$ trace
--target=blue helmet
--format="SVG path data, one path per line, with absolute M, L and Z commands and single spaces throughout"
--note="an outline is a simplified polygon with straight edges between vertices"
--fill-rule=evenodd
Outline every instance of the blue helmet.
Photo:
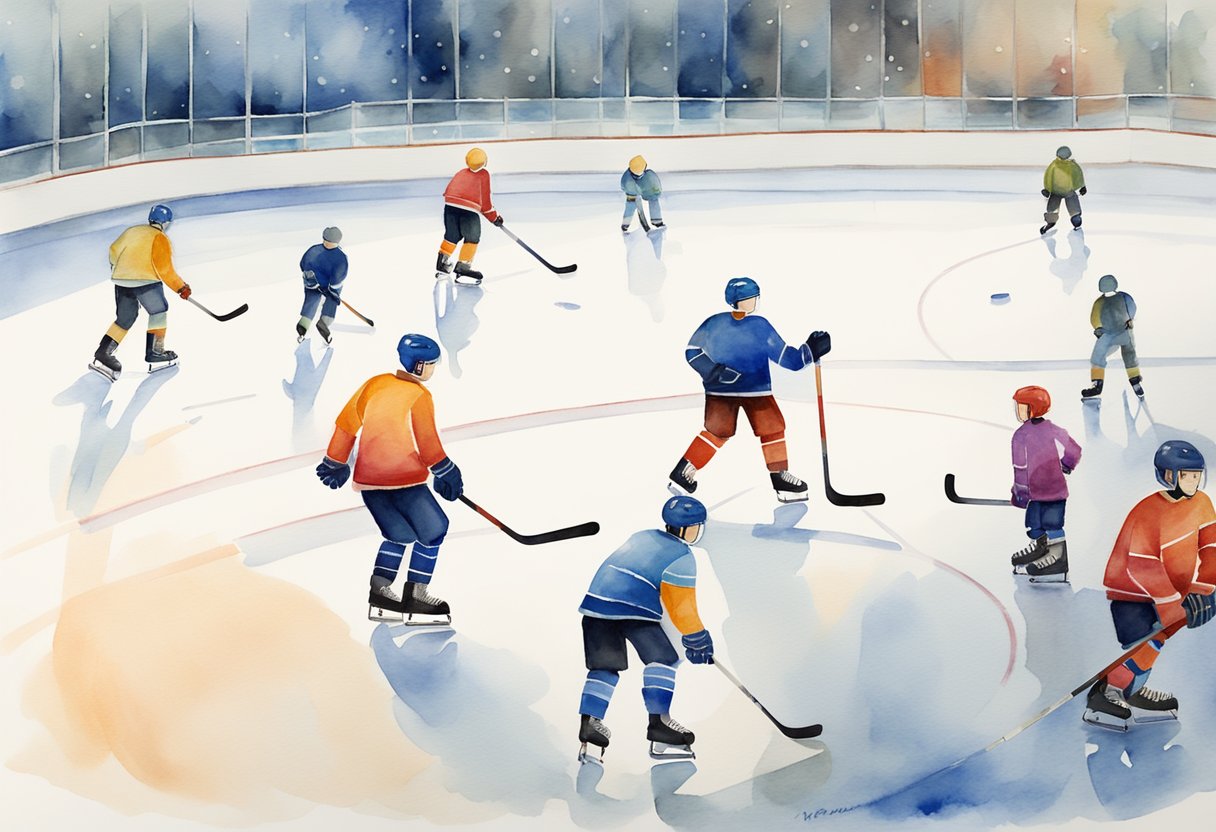
M 440 349 L 436 341 L 424 335 L 413 333 L 408 333 L 400 339 L 397 349 L 400 362 L 406 371 L 414 375 L 420 375 L 424 364 L 438 361 L 440 357 Z
M 148 223 L 155 223 L 163 225 L 167 224 L 173 220 L 173 212 L 168 206 L 157 204 L 150 210 L 148 218 Z
M 749 277 L 738 277 L 728 281 L 725 291 L 725 301 L 734 309 L 740 301 L 760 296 L 760 289 L 757 283 Z
M 1100 291 L 1104 293 L 1109 292 L 1113 292 L 1117 290 L 1118 284 L 1117 280 L 1114 275 L 1108 274 L 1102 276 L 1099 280 L 1098 286 Z
M 1173 489 L 1177 484 L 1179 471 L 1206 471 L 1205 460 L 1197 448 L 1190 443 L 1182 440 L 1171 440 L 1161 444 L 1154 457 L 1154 464 L 1157 480 L 1164 488 Z M 1169 483 L 1164 476 L 1166 471 L 1174 471 L 1174 483 Z
M 703 504 L 695 498 L 688 496 L 678 496 L 667 499 L 662 510 L 662 519 L 666 525 L 675 528 L 684 528 L 705 523 L 707 516 L 707 512 Z

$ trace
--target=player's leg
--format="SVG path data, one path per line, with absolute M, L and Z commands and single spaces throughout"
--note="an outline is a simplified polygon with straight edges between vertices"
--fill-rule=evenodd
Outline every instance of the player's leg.
M 1120 343 L 1121 355 L 1128 377 L 1129 383 L 1137 396 L 1143 396 L 1142 375 L 1138 365 L 1138 358 L 1134 338 L 1130 330 L 1124 333 Z
M 115 319 L 101 340 L 95 353 L 91 368 L 113 380 L 117 379 L 121 372 L 122 366 L 114 352 L 138 317 L 139 305 L 132 288 L 115 285 Z
M 1059 216 L 1059 207 L 1062 197 L 1053 193 L 1047 199 L 1046 209 L 1044 215 L 1045 224 L 1040 228 L 1040 234 L 1044 234 L 1053 227 L 1057 223 Z
M 174 351 L 165 349 L 165 337 L 167 329 L 167 318 L 168 304 L 165 296 L 163 283 L 158 282 L 140 287 L 137 291 L 137 299 L 149 316 L 145 355 L 145 359 L 153 370 L 152 365 L 160 364 L 160 368 L 169 366 L 176 361 L 178 356 Z
M 450 205 L 444 205 L 444 236 L 439 249 L 436 266 L 436 277 L 441 278 L 452 272 L 452 257 L 461 239 L 460 228 L 460 209 Z
M 754 433 L 760 441 L 764 460 L 770 475 L 771 484 L 780 502 L 796 502 L 808 500 L 809 493 L 807 484 L 789 472 L 788 452 L 785 437 L 785 421 L 775 398 L 770 396 L 744 398 L 742 406 Z
M 695 740 L 695 734 L 671 718 L 670 712 L 675 690 L 677 654 L 670 640 L 658 622 L 634 621 L 625 626 L 625 634 L 644 664 L 642 696 L 648 715 L 647 739 L 651 742 L 651 757 L 658 759 L 686 759 L 694 757 L 690 746 Z
M 459 282 L 470 283 L 475 285 L 481 282 L 483 275 L 472 268 L 472 262 L 475 255 L 480 241 L 481 231 L 481 219 L 477 213 L 470 211 L 460 211 L 459 224 L 461 235 L 464 241 L 454 270 Z
M 429 593 L 428 588 L 433 578 L 438 561 L 439 551 L 450 522 L 427 485 L 421 484 L 394 491 L 394 503 L 398 511 L 413 530 L 415 539 L 411 552 L 405 583 L 402 594 L 406 612 L 412 615 L 448 617 L 446 622 L 423 619 L 418 623 L 450 623 L 450 608 L 447 602 Z
M 369 605 L 369 618 L 373 620 L 400 620 L 405 612 L 404 602 L 391 587 L 398 576 L 406 548 L 415 540 L 414 530 L 395 504 L 393 497 L 396 490 L 392 489 L 361 490 L 360 494 L 383 538 L 379 546 L 370 580 Z M 386 612 L 397 613 L 396 617 L 388 616 Z
M 602 760 L 604 750 L 608 746 L 611 733 L 602 723 L 619 679 L 619 673 L 627 668 L 627 655 L 620 621 L 584 616 L 582 622 L 585 663 L 588 672 L 580 700 L 580 723 L 579 740 L 581 744 L 579 759 L 585 762 L 598 762 Z M 587 754 L 588 742 L 601 750 L 598 759 Z
M 1074 191 L 1065 196 L 1064 201 L 1070 217 L 1073 228 L 1080 228 L 1082 224 L 1082 212 L 1079 195 Z
M 697 471 L 704 467 L 735 432 L 740 401 L 738 397 L 713 396 L 707 394 L 704 413 L 704 429 L 692 440 L 685 453 L 676 465 L 669 478 L 674 489 L 682 493 L 692 493 L 696 488 L 695 476 Z
M 665 223 L 662 216 L 659 197 L 647 198 L 650 214 L 650 220 L 653 226 L 657 228 L 663 227 Z
M 1066 500 L 1033 501 L 1038 503 L 1038 528 L 1034 531 L 1040 531 L 1047 542 L 1047 550 L 1041 557 L 1026 565 L 1026 572 L 1033 582 L 1067 581 L 1068 568 L 1067 549 L 1064 527 Z
M 302 341 L 317 311 L 321 304 L 322 296 L 318 289 L 304 289 L 304 297 L 300 311 L 300 317 L 296 326 L 298 340 Z

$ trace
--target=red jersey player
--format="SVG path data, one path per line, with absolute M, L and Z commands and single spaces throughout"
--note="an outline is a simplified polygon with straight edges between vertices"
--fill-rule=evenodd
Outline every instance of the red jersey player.
M 479 148 L 472 148 L 465 156 L 466 168 L 455 173 L 444 191 L 444 237 L 439 250 L 436 267 L 436 278 L 443 278 L 454 271 L 458 283 L 480 284 L 483 276 L 471 266 L 479 243 L 481 231 L 480 214 L 497 227 L 503 225 L 503 217 L 493 208 L 490 185 L 490 174 L 485 168 L 488 156 Z M 454 268 L 450 259 L 463 239 L 459 256 Z

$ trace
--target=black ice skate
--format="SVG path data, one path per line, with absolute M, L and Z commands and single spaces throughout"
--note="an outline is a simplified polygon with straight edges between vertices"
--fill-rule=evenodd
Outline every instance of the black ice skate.
M 1068 583 L 1068 573 L 1067 542 L 1062 539 L 1050 543 L 1047 553 L 1041 558 L 1026 565 L 1025 569 L 1031 583 Z
M 1096 726 L 1123 732 L 1127 731 L 1132 712 L 1123 698 L 1119 690 L 1106 684 L 1105 679 L 1100 679 L 1090 690 L 1087 699 L 1087 707 L 1083 715 L 1083 721 Z
M 1041 227 L 1039 231 L 1040 235 L 1044 235 L 1056 225 L 1055 221 L 1050 221 Z
M 1142 398 L 1144 397 L 1144 391 L 1141 384 L 1142 378 L 1139 374 L 1129 378 L 1129 383 L 1137 397 Z
M 319 335 L 320 335 L 327 345 L 332 344 L 332 333 L 328 326 L 322 318 L 316 322 L 316 329 Z
M 145 360 L 148 364 L 148 369 L 150 373 L 165 369 L 176 364 L 178 357 L 174 351 L 164 349 L 164 335 L 155 335 L 148 333 L 146 337 L 146 345 Z
M 403 623 L 408 626 L 427 627 L 446 627 L 451 625 L 450 609 L 448 603 L 430 594 L 427 584 L 407 581 L 403 587 L 402 609 L 405 615 Z
M 770 479 L 779 501 L 785 503 L 807 501 L 809 497 L 807 484 L 786 470 L 776 472 L 770 472 Z
M 1127 705 L 1131 707 L 1134 721 L 1138 724 L 1142 724 L 1177 720 L 1178 701 L 1172 694 L 1143 687 L 1125 699 Z
M 1071 217 L 1071 222 L 1074 229 L 1079 229 L 1082 225 L 1082 216 L 1078 214 Z
M 401 622 L 405 614 L 405 607 L 401 599 L 392 589 L 390 580 L 381 576 L 373 575 L 370 580 L 369 603 L 368 619 L 374 621 Z
M 1104 379 L 1093 379 L 1090 387 L 1082 390 L 1081 393 L 1083 399 L 1097 397 L 1101 395 L 1104 384 Z
M 102 339 L 94 355 L 93 361 L 88 365 L 90 369 L 104 376 L 112 382 L 116 380 L 120 374 L 122 367 L 120 362 L 113 354 L 118 345 L 112 337 L 105 335 Z
M 307 330 L 303 324 L 297 322 L 296 326 L 297 338 L 297 343 L 302 343 L 305 339 Z
M 443 279 L 452 274 L 453 267 L 449 256 L 442 252 L 438 252 L 435 275 L 436 279 Z
M 458 261 L 454 268 L 455 276 L 455 282 L 462 285 L 480 285 L 483 279 L 482 273 L 473 269 L 469 263 L 462 261 Z
M 678 496 L 689 495 L 696 491 L 697 485 L 695 478 L 697 470 L 687 459 L 681 458 L 668 477 L 670 481 L 668 487 L 670 491 Z
M 696 759 L 691 747 L 695 739 L 695 735 L 668 715 L 650 714 L 647 737 L 650 742 L 650 757 L 657 760 L 671 760 Z
M 652 224 L 655 229 L 660 229 L 665 227 L 665 222 L 661 219 L 652 219 Z
M 631 229 L 629 228 L 631 227 L 629 223 L 622 223 L 621 228 L 622 232 L 627 232 Z
M 599 718 L 582 714 L 579 735 L 581 746 L 578 759 L 581 763 L 594 763 L 602 765 L 604 753 L 609 743 L 611 732 Z M 599 757 L 594 756 L 588 753 L 588 744 L 599 748 Z
M 1011 563 L 1013 567 L 1014 574 L 1026 574 L 1026 567 L 1030 564 L 1045 556 L 1048 552 L 1047 534 L 1042 534 L 1027 546 L 1011 556 Z

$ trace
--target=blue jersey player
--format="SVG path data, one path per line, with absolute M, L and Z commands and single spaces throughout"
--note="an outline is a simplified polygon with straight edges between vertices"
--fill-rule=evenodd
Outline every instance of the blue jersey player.
M 330 328 L 334 321 L 348 267 L 347 256 L 339 246 L 343 233 L 336 227 L 328 227 L 323 231 L 322 242 L 309 248 L 301 258 L 300 265 L 304 287 L 304 298 L 296 328 L 298 341 L 302 342 L 317 311 L 321 306 L 321 315 L 317 323 L 317 330 L 328 345 L 332 340 Z
M 815 330 L 802 345 L 788 345 L 765 318 L 754 314 L 760 294 L 758 283 L 745 276 L 728 281 L 724 298 L 733 311 L 716 314 L 705 320 L 692 335 L 685 354 L 687 362 L 701 376 L 706 396 L 704 428 L 694 439 L 669 476 L 673 492 L 692 493 L 697 487 L 695 476 L 735 432 L 739 409 L 743 409 L 760 444 L 773 487 L 782 503 L 807 500 L 807 485 L 789 472 L 784 418 L 772 393 L 770 362 L 792 370 L 800 370 L 831 350 L 829 333 Z
M 660 623 L 665 609 L 681 634 L 686 657 L 695 664 L 713 663 L 713 643 L 698 614 L 695 595 L 696 565 L 690 546 L 700 539 L 708 513 L 696 498 L 681 496 L 668 499 L 661 511 L 665 529 L 636 532 L 600 565 L 580 606 L 587 675 L 581 699 L 580 761 L 600 762 L 611 735 L 602 722 L 622 670 L 627 668 L 626 641 L 630 643 L 644 664 L 642 695 L 649 717 L 647 734 L 653 759 L 691 759 L 694 734 L 671 718 L 669 712 L 675 688 L 677 653 Z M 586 753 L 588 742 L 600 748 L 600 761 Z

